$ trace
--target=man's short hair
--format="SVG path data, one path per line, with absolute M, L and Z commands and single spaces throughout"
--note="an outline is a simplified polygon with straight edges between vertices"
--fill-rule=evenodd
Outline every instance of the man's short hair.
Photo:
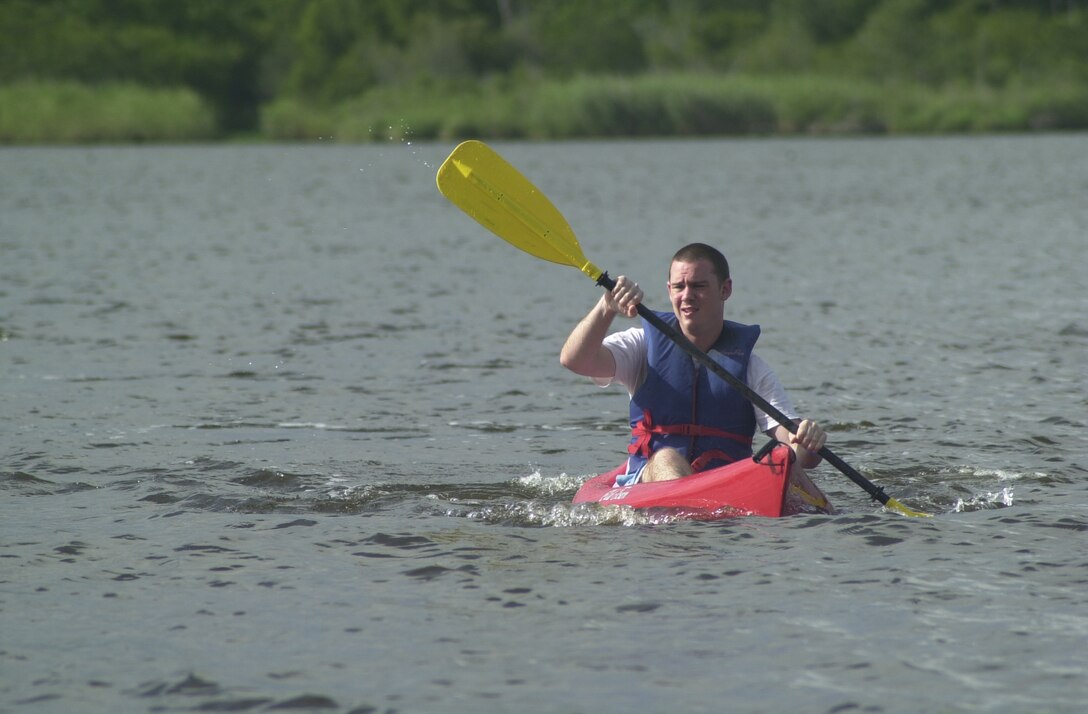
M 691 243 L 678 250 L 672 258 L 672 262 L 684 262 L 691 263 L 702 259 L 711 263 L 714 272 L 722 284 L 730 279 L 730 272 L 727 260 L 723 254 L 715 248 L 703 243 Z

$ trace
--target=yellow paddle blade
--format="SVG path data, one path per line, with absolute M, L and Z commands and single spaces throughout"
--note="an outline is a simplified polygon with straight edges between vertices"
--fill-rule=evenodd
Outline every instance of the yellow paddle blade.
M 931 514 L 914 510 L 910 508 L 893 498 L 889 498 L 887 502 L 883 504 L 885 508 L 905 516 L 912 517 L 932 517 Z
M 548 198 L 511 165 L 484 143 L 474 140 L 464 142 L 455 148 L 439 169 L 436 179 L 439 191 L 464 212 L 501 238 L 527 253 L 548 261 L 577 268 L 595 281 L 601 276 L 602 271 L 586 259 L 569 224 Z

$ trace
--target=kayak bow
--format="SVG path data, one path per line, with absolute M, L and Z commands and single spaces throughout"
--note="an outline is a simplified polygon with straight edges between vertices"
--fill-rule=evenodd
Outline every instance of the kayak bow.
M 794 513 L 800 510 L 789 496 L 789 473 L 795 457 L 788 445 L 770 443 L 773 448 L 764 449 L 754 457 L 675 480 L 622 486 L 615 486 L 615 478 L 624 471 L 624 464 L 610 472 L 591 478 L 576 493 L 572 503 L 598 503 L 602 505 L 622 505 L 634 508 L 660 508 L 675 509 L 693 517 L 718 518 L 745 515 L 777 517 Z

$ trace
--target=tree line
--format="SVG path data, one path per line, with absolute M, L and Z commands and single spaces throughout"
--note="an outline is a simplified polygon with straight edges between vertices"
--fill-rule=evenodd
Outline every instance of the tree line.
M 629 78 L 691 74 L 720 77 L 777 77 L 812 75 L 875 85 L 980 91 L 1046 87 L 1082 89 L 1088 85 L 1088 12 L 1079 0 L 67 0 L 0 0 L 0 84 L 72 82 L 89 87 L 123 84 L 155 90 L 190 89 L 211 106 L 219 134 L 258 132 L 263 110 L 284 101 L 319 111 L 396 90 L 421 97 L 491 88 L 494 92 L 583 80 L 587 77 Z

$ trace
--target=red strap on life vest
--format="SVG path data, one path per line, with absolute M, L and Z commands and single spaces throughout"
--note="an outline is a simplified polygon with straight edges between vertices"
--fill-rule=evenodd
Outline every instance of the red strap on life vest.
M 752 445 L 752 438 L 715 428 L 696 424 L 654 425 L 652 420 L 652 416 L 649 410 L 644 410 L 642 418 L 632 427 L 632 434 L 635 439 L 628 447 L 628 453 L 637 454 L 647 458 L 651 455 L 651 442 L 653 435 L 705 436 L 710 437 L 727 438 L 747 446 Z M 707 452 L 713 455 L 709 458 L 721 458 L 725 455 L 720 452 Z

